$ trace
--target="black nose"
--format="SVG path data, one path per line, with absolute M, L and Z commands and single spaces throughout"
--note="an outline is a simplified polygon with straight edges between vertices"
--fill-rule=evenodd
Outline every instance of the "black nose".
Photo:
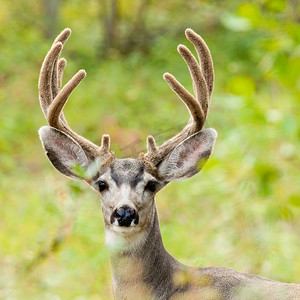
M 124 226 L 129 227 L 132 223 L 133 220 L 134 222 L 134 224 L 138 224 L 139 219 L 136 210 L 133 209 L 127 206 L 123 206 L 120 208 L 115 210 L 112 215 L 111 218 L 111 222 L 112 224 L 115 220 L 116 219 L 119 225 L 120 226 Z

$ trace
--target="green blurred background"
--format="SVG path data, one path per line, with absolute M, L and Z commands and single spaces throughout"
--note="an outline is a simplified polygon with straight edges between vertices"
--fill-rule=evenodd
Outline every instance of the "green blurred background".
M 162 79 L 162 74 L 167 71 L 172 73 L 190 90 L 192 85 L 186 66 L 175 48 L 180 42 L 189 45 L 184 36 L 184 28 L 191 27 L 203 37 L 211 50 L 216 72 L 215 89 L 207 125 L 216 129 L 219 134 L 214 153 L 203 171 L 188 181 L 171 184 L 157 196 L 157 200 L 164 243 L 169 252 L 184 263 L 201 266 L 225 266 L 287 282 L 300 282 L 300 162 L 299 157 L 300 135 L 300 6 L 297 0 L 212 1 L 180 0 L 102 0 L 41 0 L 37 1 L 15 0 L 1 0 L 0 9 L 0 299 L 112 299 L 109 258 L 105 243 L 99 196 L 83 183 L 69 180 L 55 171 L 44 155 L 37 133 L 38 128 L 46 123 L 39 106 L 37 86 L 39 71 L 44 57 L 56 35 L 66 26 L 74 31 L 62 54 L 69 62 L 64 77 L 64 83 L 80 68 L 86 69 L 88 76 L 75 91 L 64 111 L 70 124 L 77 132 L 98 143 L 103 133 L 110 133 L 112 140 L 112 147 L 120 158 L 129 154 L 127 146 L 132 143 L 142 151 L 147 134 L 155 134 L 162 140 L 189 119 L 186 108 Z

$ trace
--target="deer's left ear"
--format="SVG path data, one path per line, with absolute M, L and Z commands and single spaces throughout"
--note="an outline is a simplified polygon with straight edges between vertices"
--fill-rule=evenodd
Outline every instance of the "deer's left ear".
M 212 152 L 214 144 L 216 140 L 217 136 L 217 132 L 212 128 L 208 128 L 194 134 L 183 141 L 162 161 L 158 168 L 158 172 L 161 177 L 166 181 L 178 181 L 186 179 L 194 175 L 200 171 L 205 164 Z

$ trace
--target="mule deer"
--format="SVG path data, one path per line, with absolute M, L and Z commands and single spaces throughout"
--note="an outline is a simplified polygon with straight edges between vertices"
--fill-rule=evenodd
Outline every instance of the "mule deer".
M 203 129 L 208 112 L 214 79 L 213 64 L 209 50 L 202 38 L 190 29 L 186 29 L 186 37 L 194 46 L 198 55 L 199 62 L 185 45 L 178 46 L 178 51 L 188 66 L 193 82 L 194 96 L 190 93 L 169 73 L 164 73 L 164 78 L 172 89 L 184 103 L 192 116 L 183 130 L 160 146 L 156 146 L 154 138 L 150 135 L 147 139 L 147 153 L 141 153 L 138 158 L 117 159 L 110 149 L 110 140 L 108 135 L 103 135 L 101 146 L 98 146 L 76 133 L 69 127 L 62 110 L 71 93 L 86 75 L 85 71 L 81 70 L 61 89 L 63 71 L 66 65 L 66 60 L 59 57 L 63 47 L 72 32 L 66 28 L 56 39 L 46 57 L 42 66 L 39 81 L 39 97 L 41 106 L 49 126 L 42 127 L 39 131 L 40 139 L 50 161 L 57 170 L 69 177 L 83 180 L 100 193 L 102 200 L 101 204 L 106 233 L 106 242 L 110 250 L 113 292 L 115 299 L 233 299 L 300 299 L 300 284 L 286 284 L 263 278 L 259 276 L 240 273 L 232 269 L 221 267 L 196 268 L 184 265 L 171 256 L 164 248 L 161 236 L 157 211 L 154 198 L 156 193 L 170 182 L 183 180 L 192 176 L 199 172 L 211 154 L 217 135 L 215 129 Z M 81 168 L 85 172 L 78 172 Z

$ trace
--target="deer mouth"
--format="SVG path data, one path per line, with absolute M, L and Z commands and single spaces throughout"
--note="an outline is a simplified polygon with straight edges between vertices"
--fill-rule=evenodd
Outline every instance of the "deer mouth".
M 136 233 L 136 232 L 140 231 L 140 228 L 135 225 L 129 226 L 130 227 L 117 225 L 116 224 L 112 224 L 110 228 L 115 232 L 117 233 L 124 234 Z

